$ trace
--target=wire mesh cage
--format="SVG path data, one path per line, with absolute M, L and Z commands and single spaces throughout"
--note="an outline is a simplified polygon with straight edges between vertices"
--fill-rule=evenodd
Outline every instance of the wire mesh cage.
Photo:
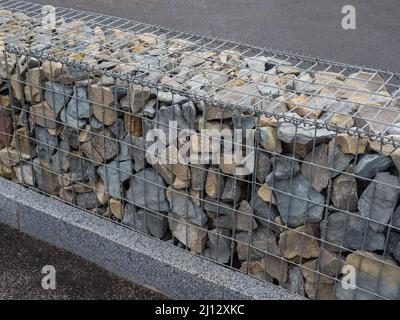
M 42 6 L 20 1 L 0 1 L 0 30 L 2 51 L 0 70 L 0 175 L 53 197 L 226 266 L 246 273 L 312 299 L 398 299 L 400 295 L 400 209 L 399 205 L 400 135 L 400 74 L 348 65 L 181 32 L 122 19 L 67 9 L 55 9 L 55 24 L 49 24 Z

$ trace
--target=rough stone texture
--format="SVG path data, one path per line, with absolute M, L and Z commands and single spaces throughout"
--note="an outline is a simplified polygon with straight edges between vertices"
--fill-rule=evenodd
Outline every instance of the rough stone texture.
M 358 203 L 358 209 L 360 212 L 361 216 L 366 217 L 378 222 L 378 223 L 371 222 L 370 227 L 375 231 L 380 232 L 384 230 L 386 225 L 389 221 L 397 205 L 400 192 L 400 185 L 399 178 L 390 174 L 387 171 L 382 173 L 377 173 L 375 178 L 373 181 L 362 194 Z
M 382 257 L 374 253 L 365 251 L 357 251 L 347 256 L 345 263 L 354 267 L 357 273 L 356 288 L 352 290 L 344 290 L 341 285 L 336 286 L 336 290 L 335 293 L 337 298 L 343 300 L 359 300 L 363 299 L 372 300 L 381 299 L 382 296 L 385 299 L 398 299 L 398 296 L 400 288 L 400 271 L 395 261 L 388 257 Z
M 341 212 L 334 212 L 329 215 L 326 227 L 326 240 L 333 245 L 330 245 L 330 250 L 337 251 L 342 247 L 346 250 L 353 250 L 362 249 L 363 245 L 365 249 L 371 251 L 382 250 L 385 245 L 385 237 L 383 233 L 378 233 L 371 229 L 371 222 L 367 228 L 367 222 L 363 217 L 356 215 L 352 215 Z M 324 227 L 321 224 L 321 229 Z M 365 242 L 363 241 L 365 236 Z
M 316 191 L 320 192 L 327 187 L 330 179 L 330 172 L 329 167 L 330 167 L 328 155 L 328 144 L 321 144 L 315 148 L 314 152 L 307 154 L 303 161 L 307 162 L 302 164 L 301 169 L 302 174 L 311 182 L 311 184 Z
M 319 244 L 317 239 L 318 237 L 318 232 L 316 227 L 312 225 L 304 225 L 295 229 L 286 231 L 281 234 L 279 240 L 279 246 L 282 251 L 283 258 L 291 259 L 297 257 L 309 258 L 318 257 L 320 253 Z
M 6 113 L 7 112 L 0 112 L 0 149 L 7 146 L 11 143 L 13 135 L 14 128 L 13 127 L 13 123 L 11 115 Z
M 165 188 L 166 186 L 161 177 L 152 169 L 145 169 L 137 173 L 132 176 L 130 185 L 132 186 L 127 190 L 126 195 L 127 199 L 131 201 L 137 205 L 151 210 L 163 212 L 167 212 L 170 210 L 165 193 Z
M 275 255 L 280 256 L 280 250 L 277 244 L 275 235 L 273 231 L 263 227 L 258 227 L 252 234 L 251 239 L 249 238 L 250 236 L 249 232 L 244 231 L 236 234 L 237 246 L 237 251 L 239 260 L 248 260 L 248 254 L 251 260 L 261 258 L 269 253 Z M 251 250 L 247 244 L 251 243 L 253 248 Z
M 192 250 L 197 253 L 202 253 L 205 247 L 207 238 L 207 231 L 196 226 L 187 221 L 183 218 L 170 212 L 168 214 L 168 218 L 169 226 L 173 235 L 177 239 Z
M 354 212 L 357 210 L 358 200 L 356 179 L 351 175 L 353 170 L 349 169 L 346 172 L 340 175 L 333 180 L 333 185 L 331 199 L 334 206 L 339 209 L 347 211 Z
M 291 179 L 283 180 L 275 180 L 274 182 L 270 174 L 266 180 L 268 184 L 276 189 L 275 194 L 277 201 L 277 206 L 284 223 L 291 227 L 297 227 L 307 222 L 318 222 L 322 219 L 324 199 L 323 195 L 315 191 L 308 180 L 303 175 L 299 174 Z
M 357 165 L 356 165 L 354 173 L 358 176 L 370 179 L 374 178 L 377 172 L 383 172 L 387 170 L 393 163 L 390 157 L 378 154 L 362 154 L 359 158 Z

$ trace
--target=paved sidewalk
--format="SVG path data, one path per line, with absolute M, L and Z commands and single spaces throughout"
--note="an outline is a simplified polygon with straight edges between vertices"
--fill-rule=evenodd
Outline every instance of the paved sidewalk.
M 118 277 L 91 263 L 71 253 L 30 237 L 0 223 L 0 299 L 125 299 L 136 300 L 165 299 L 162 295 Z M 44 290 L 41 285 L 42 279 L 45 275 L 41 273 L 44 265 L 51 265 L 55 267 L 57 285 L 55 290 Z

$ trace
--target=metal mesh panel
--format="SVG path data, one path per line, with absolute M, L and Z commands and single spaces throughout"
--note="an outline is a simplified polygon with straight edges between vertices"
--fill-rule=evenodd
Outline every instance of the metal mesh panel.
M 66 9 L 56 9 L 56 26 L 43 23 L 42 6 L 20 1 L 0 1 L 0 32 L 3 49 L 0 68 L 0 175 L 95 214 L 222 264 L 313 299 L 398 299 L 400 294 L 400 211 L 398 204 L 400 191 L 399 114 L 400 101 L 399 74 L 337 63 L 176 31 L 117 18 Z

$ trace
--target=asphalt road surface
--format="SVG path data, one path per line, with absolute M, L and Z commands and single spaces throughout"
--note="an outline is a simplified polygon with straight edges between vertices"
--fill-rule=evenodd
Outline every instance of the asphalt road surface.
M 168 26 L 179 30 L 210 34 L 216 36 L 265 47 L 285 50 L 347 63 L 362 65 L 394 71 L 400 71 L 400 0 L 394 0 L 98 0 L 94 1 L 82 0 L 31 0 L 35 2 L 112 15 L 148 23 Z M 343 5 L 353 5 L 356 10 L 356 30 L 343 30 L 341 21 L 344 16 L 341 12 Z
M 5 299 L 60 299 L 64 300 L 99 299 L 143 300 L 156 299 L 165 299 L 162 295 L 120 278 L 80 257 L 28 236 L 0 223 L 0 300 Z M 56 290 L 46 290 L 42 288 L 42 278 L 46 275 L 42 273 L 42 267 L 52 265 L 56 271 Z

